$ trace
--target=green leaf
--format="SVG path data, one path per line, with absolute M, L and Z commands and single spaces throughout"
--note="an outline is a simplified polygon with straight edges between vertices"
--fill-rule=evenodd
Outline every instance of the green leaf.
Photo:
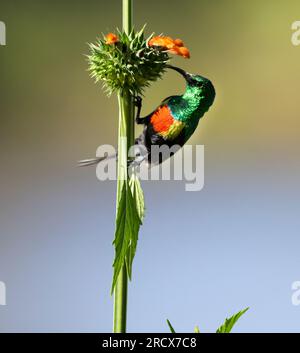
M 135 200 L 133 197 L 131 189 L 128 180 L 125 180 L 122 185 L 121 194 L 117 207 L 116 225 L 115 236 L 113 243 L 115 247 L 115 259 L 113 264 L 114 270 L 112 286 L 111 292 L 113 293 L 119 273 L 124 265 L 126 266 L 128 276 L 131 280 L 132 264 L 137 245 L 139 228 L 141 224 L 139 213 L 138 213 Z
M 194 331 L 194 333 L 200 333 L 200 330 L 198 326 L 195 326 Z
M 145 206 L 143 190 L 142 190 L 139 178 L 138 178 L 133 172 L 129 182 L 132 193 L 136 206 L 137 211 L 140 219 L 140 221 L 142 224 L 145 216 Z
M 168 319 L 166 320 L 168 325 L 171 332 L 172 333 L 176 333 L 173 327 Z
M 216 332 L 217 333 L 230 333 L 233 327 L 242 315 L 248 311 L 249 309 L 250 308 L 246 308 L 246 309 L 241 311 L 229 318 L 226 318 L 225 322 L 220 326 Z

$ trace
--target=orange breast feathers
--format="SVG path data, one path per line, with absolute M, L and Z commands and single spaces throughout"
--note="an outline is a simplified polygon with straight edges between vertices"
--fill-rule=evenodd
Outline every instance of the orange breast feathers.
M 174 122 L 174 118 L 172 117 L 170 109 L 165 105 L 160 107 L 154 112 L 154 113 L 151 118 L 151 123 L 155 132 L 160 133 L 167 133 Z

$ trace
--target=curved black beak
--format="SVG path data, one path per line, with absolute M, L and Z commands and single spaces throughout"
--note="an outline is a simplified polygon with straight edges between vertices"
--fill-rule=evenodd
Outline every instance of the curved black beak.
M 177 67 L 167 64 L 166 67 L 176 71 L 182 75 L 187 81 L 190 81 L 191 79 L 191 75 L 184 70 L 178 67 Z
M 190 74 L 184 70 L 179 67 L 170 65 L 166 65 L 167 68 L 170 69 L 174 70 L 178 72 L 185 78 L 187 82 L 191 82 L 193 80 Z

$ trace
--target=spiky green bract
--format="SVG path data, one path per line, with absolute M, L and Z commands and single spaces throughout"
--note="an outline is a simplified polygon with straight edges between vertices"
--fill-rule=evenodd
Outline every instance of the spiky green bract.
M 129 90 L 132 95 L 142 94 L 144 88 L 150 85 L 150 83 L 160 78 L 164 72 L 169 59 L 167 52 L 154 47 L 149 47 L 148 42 L 152 36 L 146 39 L 144 37 L 144 27 L 139 32 L 131 31 L 129 35 L 124 32 L 117 31 L 119 40 L 116 44 L 107 44 L 104 35 L 102 39 L 98 39 L 95 44 L 89 44 L 90 50 L 90 55 L 88 55 L 89 67 L 92 76 L 97 82 L 102 81 L 104 88 L 109 95 L 122 89 Z

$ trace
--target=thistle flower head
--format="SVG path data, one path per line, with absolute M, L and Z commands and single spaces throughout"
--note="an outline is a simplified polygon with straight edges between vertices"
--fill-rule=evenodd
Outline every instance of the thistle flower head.
M 117 92 L 123 89 L 129 90 L 133 95 L 138 94 L 142 94 L 143 90 L 153 82 L 160 78 L 166 69 L 166 65 L 170 59 L 167 52 L 159 47 L 150 46 L 148 43 L 152 36 L 146 40 L 144 37 L 144 28 L 136 34 L 134 30 L 129 34 L 118 31 L 117 34 L 111 33 L 98 40 L 95 44 L 90 44 L 90 55 L 88 55 L 89 69 L 91 75 L 97 82 L 102 81 L 104 87 L 109 95 L 114 92 Z

